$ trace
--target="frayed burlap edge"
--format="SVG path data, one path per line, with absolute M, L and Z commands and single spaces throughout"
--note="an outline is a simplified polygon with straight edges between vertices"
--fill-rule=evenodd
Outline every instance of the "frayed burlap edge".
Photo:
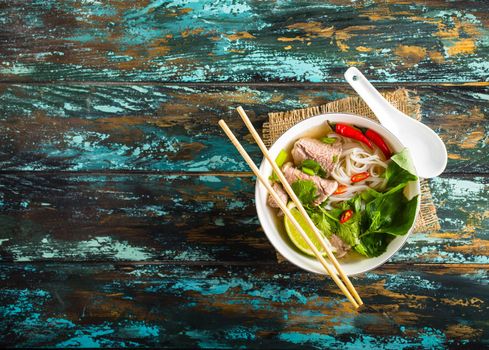
M 348 113 L 362 116 L 378 122 L 374 114 L 364 102 L 358 97 L 347 97 L 324 105 L 282 112 L 272 112 L 268 114 L 270 120 L 263 124 L 263 140 L 268 147 L 287 130 L 298 122 L 313 116 L 326 113 Z M 439 221 L 427 179 L 421 179 L 421 195 L 420 212 L 416 220 L 414 232 L 427 232 L 436 231 L 440 229 Z M 392 92 L 383 93 L 384 97 L 399 110 L 417 120 L 421 119 L 419 98 L 415 91 L 404 89 L 399 89 Z M 277 253 L 279 263 L 285 259 Z
M 374 121 L 378 122 L 374 114 L 364 102 L 358 97 L 347 97 L 324 105 L 281 112 L 272 112 L 268 114 L 270 121 L 263 123 L 263 140 L 266 145 L 269 146 L 288 129 L 299 122 L 310 117 L 326 113 L 348 113 L 363 116 Z M 419 98 L 414 91 L 403 89 L 399 89 L 395 91 L 382 94 L 391 104 L 404 113 L 418 120 L 422 119 L 421 118 Z

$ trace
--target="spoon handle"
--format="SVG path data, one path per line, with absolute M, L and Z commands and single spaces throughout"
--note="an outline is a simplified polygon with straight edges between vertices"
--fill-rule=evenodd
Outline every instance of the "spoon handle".
M 388 129 L 394 132 L 399 129 L 392 117 L 392 111 L 394 110 L 399 113 L 399 111 L 388 102 L 373 86 L 358 69 L 354 67 L 350 67 L 344 74 L 346 80 L 374 113 L 382 125 Z

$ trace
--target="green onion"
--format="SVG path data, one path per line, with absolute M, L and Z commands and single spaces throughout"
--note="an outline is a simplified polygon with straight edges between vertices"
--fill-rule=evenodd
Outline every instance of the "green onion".
M 333 137 L 324 137 L 320 139 L 323 143 L 330 144 L 331 144 L 335 143 L 337 139 Z
M 306 167 L 302 167 L 301 171 L 302 170 L 305 173 L 310 175 L 313 176 L 315 175 L 315 172 L 311 169 Z
M 276 163 L 278 167 L 282 167 L 282 166 L 285 162 L 288 156 L 288 153 L 284 150 L 282 149 L 275 160 L 275 164 Z
M 288 157 L 288 153 L 284 150 L 282 149 L 278 155 L 275 160 L 275 162 L 279 168 L 284 164 Z M 269 179 L 274 182 L 275 182 L 279 181 L 278 177 L 275 172 L 273 172 Z
M 337 162 L 338 158 L 337 154 L 336 156 L 335 154 L 332 159 L 334 163 Z

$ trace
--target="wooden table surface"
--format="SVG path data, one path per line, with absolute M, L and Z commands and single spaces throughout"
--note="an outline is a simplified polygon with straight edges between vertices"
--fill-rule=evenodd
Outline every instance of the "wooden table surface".
M 0 2 L 0 340 L 1 346 L 42 347 L 138 347 L 346 348 L 469 348 L 489 346 L 489 154 L 489 3 L 485 1 L 243 1 L 147 1 L 4 0 Z M 353 94 L 341 76 L 349 65 L 356 65 L 384 91 L 404 86 L 419 93 L 424 121 L 438 132 L 448 147 L 449 161 L 446 173 L 430 182 L 442 227 L 439 232 L 412 234 L 404 248 L 384 266 L 352 279 L 369 308 L 356 313 L 332 282 L 276 260 L 275 252 L 260 228 L 253 201 L 254 178 L 216 124 L 221 117 L 236 129 L 257 162 L 262 158 L 233 109 L 240 104 L 249 112 L 255 125 L 261 127 L 267 113 L 320 104 Z

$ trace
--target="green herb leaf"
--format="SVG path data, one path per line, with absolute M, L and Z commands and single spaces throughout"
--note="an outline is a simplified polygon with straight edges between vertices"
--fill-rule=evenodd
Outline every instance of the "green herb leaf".
M 341 215 L 342 211 L 343 210 L 333 208 L 332 210 L 327 210 L 321 207 L 317 207 L 322 213 L 322 214 L 326 216 L 334 222 L 337 223 L 339 223 L 339 216 Z
M 367 203 L 380 196 L 383 194 L 371 188 L 368 188 L 360 193 L 361 198 Z
M 353 247 L 360 243 L 359 237 L 360 235 L 360 223 L 361 215 L 358 213 L 354 213 L 351 218 L 347 221 L 337 226 L 337 235 L 346 243 Z
M 327 175 L 325 171 L 322 168 L 320 164 L 315 161 L 311 159 L 305 159 L 300 166 L 301 170 L 309 175 L 317 175 L 321 177 L 325 177 Z M 307 170 L 313 171 L 311 172 L 313 173 L 309 172 Z M 306 170 L 305 170 L 303 169 L 308 169 Z
M 338 160 L 338 156 L 337 155 L 333 155 L 332 159 L 333 163 L 336 163 Z
M 316 172 L 321 168 L 320 164 L 315 161 L 311 159 L 307 159 L 302 162 L 301 167 L 306 167 L 310 169 L 315 171 Z
M 317 195 L 317 189 L 313 181 L 309 180 L 296 180 L 291 186 L 297 196 L 302 203 L 307 205 L 313 202 Z
M 340 211 L 344 211 L 350 209 L 350 205 L 349 201 L 342 201 L 337 204 L 337 209 L 342 210 Z
M 357 252 L 365 256 L 370 257 L 377 257 L 385 252 L 388 245 L 393 237 L 386 234 L 380 233 L 375 234 L 371 234 L 360 238 L 360 243 L 354 247 Z
M 361 227 L 360 223 L 362 216 L 360 213 L 354 213 L 352 217 L 347 222 L 340 224 L 339 222 L 339 218 L 344 210 L 348 209 L 349 207 L 347 202 L 341 202 L 341 208 L 334 208 L 329 211 L 321 207 L 314 208 L 316 220 L 320 225 L 328 225 L 330 232 L 338 235 L 343 241 L 351 246 L 354 246 L 360 243 L 359 237 L 361 232 Z
M 332 144 L 336 142 L 337 140 L 336 138 L 332 137 L 324 137 L 320 139 L 323 143 L 330 144 Z
M 322 212 L 320 211 L 312 211 L 314 212 L 309 212 L 309 214 L 316 227 L 327 237 L 330 237 L 335 229 L 336 229 L 336 223 L 329 217 Z
M 353 206 L 353 208 L 356 213 L 360 213 L 361 209 L 361 198 L 360 194 L 357 194 L 347 202 L 349 203 L 352 208 Z
M 400 152 L 392 156 L 387 168 L 384 174 L 387 181 L 386 189 L 389 189 L 397 186 L 401 184 L 405 184 L 410 181 L 414 181 L 418 179 L 415 173 L 415 169 L 410 159 L 408 149 L 406 148 Z
M 418 202 L 418 196 L 408 200 L 403 192 L 409 181 L 417 179 L 408 157 L 407 150 L 403 151 L 393 156 L 388 168 L 384 174 L 387 181 L 387 190 L 383 193 L 372 189 L 368 189 L 348 200 L 337 204 L 335 208 L 327 210 L 319 206 L 318 207 L 306 206 L 315 224 L 325 235 L 329 236 L 333 233 L 337 234 L 343 241 L 353 247 L 358 253 L 368 257 L 377 257 L 386 251 L 388 245 L 396 235 L 404 235 L 408 232 L 414 221 Z M 300 192 L 302 196 L 301 200 L 312 202 L 316 195 L 314 183 L 297 185 L 296 193 Z M 349 209 L 354 210 L 354 215 L 346 222 L 339 225 L 339 218 L 342 212 Z M 306 163 L 309 169 L 317 169 L 312 163 Z M 312 184 L 314 191 L 310 190 Z
M 403 191 L 405 184 L 401 184 L 378 197 L 367 204 L 365 209 L 366 219 L 365 223 L 366 231 L 364 235 L 376 233 L 386 233 L 392 235 L 405 235 L 414 222 L 417 207 L 418 195 L 409 200 L 404 196 Z

